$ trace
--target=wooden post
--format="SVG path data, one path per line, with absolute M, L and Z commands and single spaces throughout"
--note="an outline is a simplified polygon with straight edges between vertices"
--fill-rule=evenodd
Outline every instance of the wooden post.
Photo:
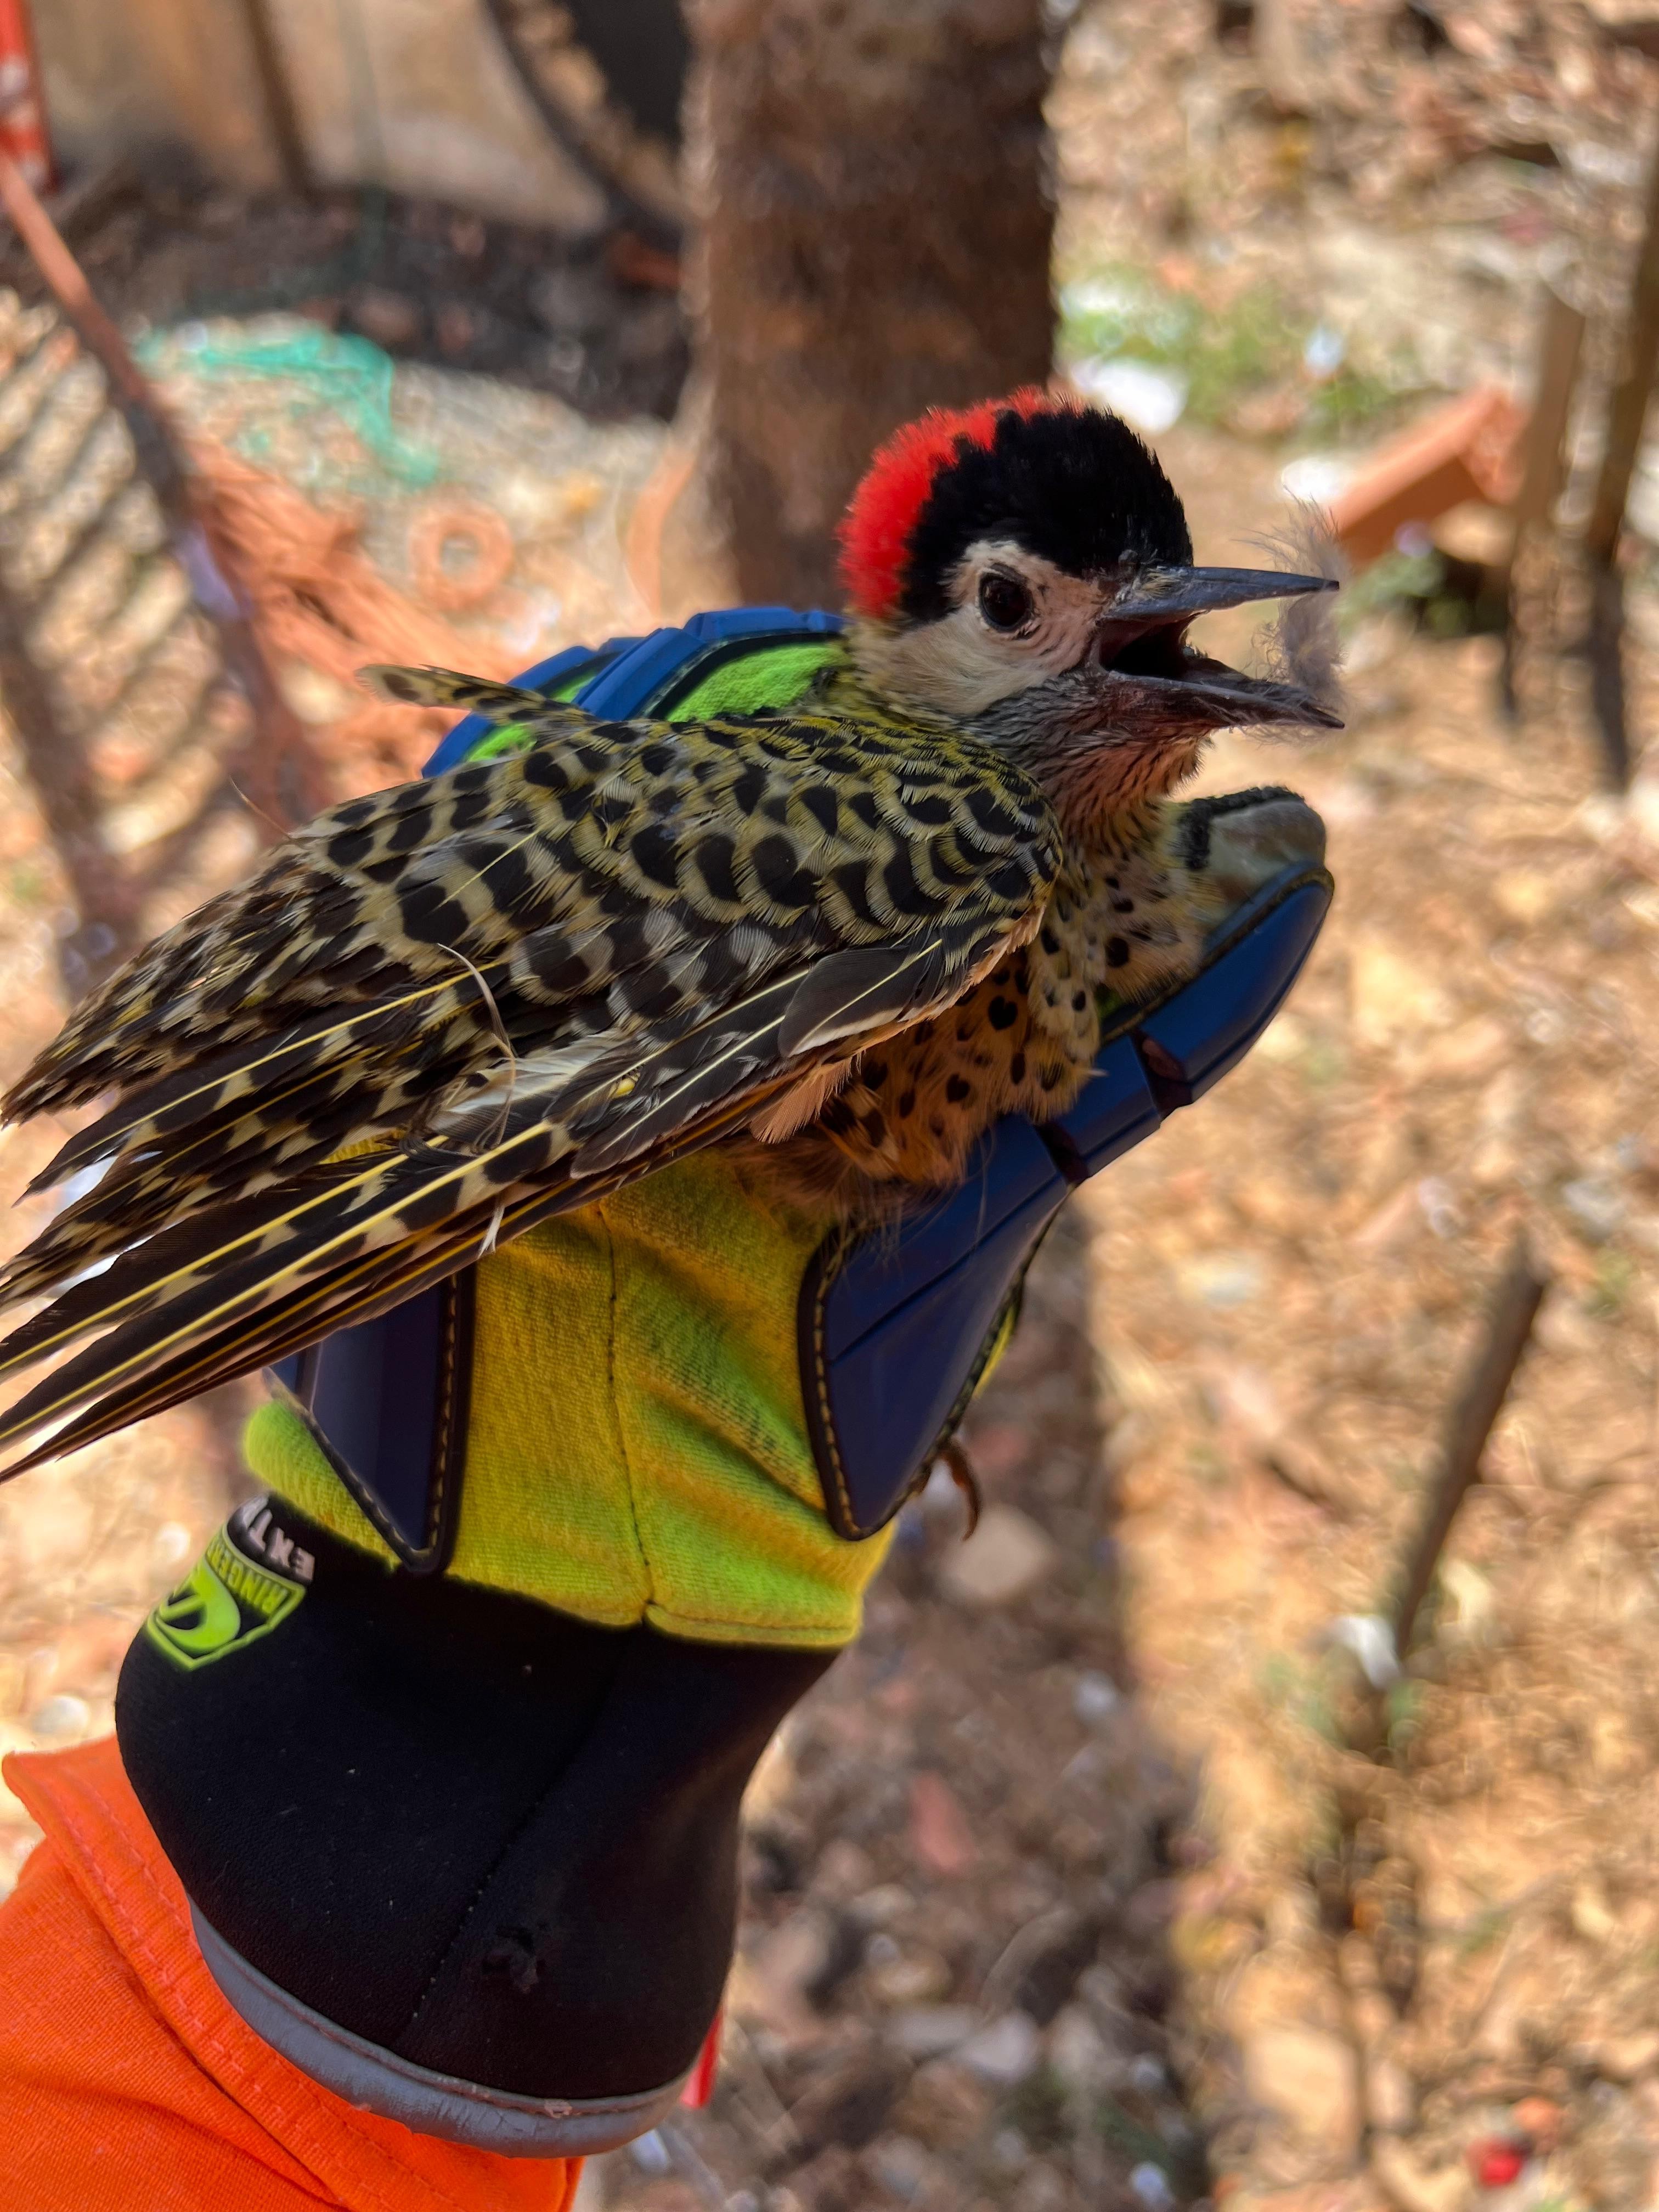
M 244 192 L 280 189 L 286 184 L 289 152 L 279 141 L 280 119 L 270 107 L 270 82 L 262 73 L 256 22 L 245 8 L 219 0 L 123 0 L 123 33 L 171 114 L 176 133 L 195 151 L 214 174 Z
M 1659 357 L 1659 154 L 1656 150 L 1649 180 L 1642 240 L 1631 287 L 1621 370 L 1610 398 L 1603 461 L 1583 542 L 1592 600 L 1585 650 L 1591 665 L 1592 696 L 1607 782 L 1617 791 L 1627 787 L 1631 766 L 1622 667 L 1623 600 L 1618 556 L 1628 495 Z
M 1512 534 L 1504 582 L 1506 612 L 1499 690 L 1504 711 L 1512 719 L 1518 714 L 1516 674 L 1519 613 L 1516 600 L 1516 571 L 1528 532 L 1549 522 L 1565 475 L 1565 445 L 1587 324 L 1586 315 L 1547 284 L 1542 290 L 1538 373 L 1532 410 L 1522 441 L 1522 483 L 1511 505 Z
M 700 472 L 743 599 L 808 606 L 839 605 L 835 526 L 877 445 L 929 405 L 960 406 L 1048 377 L 1053 346 L 1051 167 L 1043 107 L 1051 71 L 1041 0 L 691 0 L 685 11 L 695 58 L 688 100 L 688 176 L 700 222 L 687 278 L 708 411 Z
M 1516 532 L 1547 520 L 1561 489 L 1564 472 L 1564 447 L 1587 322 L 1586 314 L 1547 284 L 1542 288 L 1539 373 L 1532 410 L 1522 442 L 1522 481 L 1510 508 Z
M 248 43 L 264 102 L 272 143 L 281 163 L 286 188 L 298 196 L 310 196 L 317 186 L 301 122 L 270 13 L 270 0 L 241 0 Z

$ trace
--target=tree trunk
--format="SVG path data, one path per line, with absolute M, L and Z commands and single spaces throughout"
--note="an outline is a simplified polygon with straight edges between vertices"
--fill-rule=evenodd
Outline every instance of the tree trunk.
M 1042 106 L 1049 78 L 1040 0 L 687 0 L 695 59 L 688 100 L 689 185 L 700 229 L 689 290 L 699 337 L 703 488 L 744 599 L 837 605 L 834 526 L 875 445 L 930 404 L 961 404 L 1048 377 L 1052 344 L 1050 152 Z

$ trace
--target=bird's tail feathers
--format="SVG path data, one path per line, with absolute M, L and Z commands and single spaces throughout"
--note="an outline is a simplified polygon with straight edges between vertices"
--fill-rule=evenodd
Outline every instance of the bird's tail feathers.
M 105 1159 L 137 1151 L 203 1122 L 218 1123 L 230 1109 L 242 1109 L 284 1095 L 283 1086 L 315 1071 L 326 1059 L 339 1064 L 373 1050 L 395 1055 L 407 1052 L 416 1034 L 463 1011 L 483 995 L 472 973 L 459 968 L 455 973 L 345 1008 L 331 1006 L 276 1036 L 254 1036 L 164 1075 L 142 1088 L 125 1093 L 114 1107 L 68 1141 L 29 1185 L 29 1194 L 35 1194 Z
M 899 946 L 874 959 L 846 953 L 813 970 L 775 975 L 717 1013 L 651 1024 L 629 1039 L 598 1036 L 512 1060 L 503 1073 L 457 1087 L 424 1129 L 364 1158 L 338 1159 L 262 1191 L 211 1200 L 117 1251 L 100 1272 L 82 1277 L 0 1344 L 0 1378 L 48 1357 L 63 1361 L 0 1419 L 0 1449 L 52 1427 L 51 1451 L 64 1450 L 249 1368 L 411 1294 L 410 1284 L 454 1271 L 550 1213 L 590 1201 L 745 1122 L 835 1049 L 826 1040 L 899 1018 L 937 992 L 945 957 L 937 943 Z M 209 1097 L 185 1088 L 191 1111 Z M 117 1142 L 130 1146 L 134 1125 L 123 1126 Z
M 97 1340 L 54 1370 L 0 1418 L 0 1450 L 51 1429 L 33 1452 L 0 1472 L 1 1480 L 314 1342 L 332 1330 L 373 1318 L 556 1213 L 607 1195 L 628 1182 L 720 1136 L 752 1111 L 754 1096 L 745 1091 L 684 1122 L 645 1160 L 631 1156 L 579 1178 L 568 1128 L 534 1121 L 482 1157 L 407 1146 L 295 1204 L 291 1186 L 220 1214 L 221 1237 L 210 1253 L 188 1222 L 145 1242 L 97 1277 L 75 1285 L 0 1345 L 0 1376 L 11 1373 L 100 1330 Z M 535 1179 L 529 1188 L 517 1182 L 515 1169 Z
M 247 1196 L 277 1181 L 287 1182 L 347 1146 L 372 1140 L 398 1126 L 432 1086 L 447 1027 L 481 993 L 476 975 L 463 971 L 345 1011 L 330 1011 L 280 1037 L 254 1039 L 177 1072 L 128 1097 L 64 1146 L 29 1188 L 35 1194 L 76 1174 L 102 1173 L 0 1272 L 0 1299 L 28 1297 L 225 1196 Z M 371 1056 L 388 1061 L 382 1082 L 364 1085 L 362 1063 Z M 374 1097 L 375 1115 L 366 1121 L 361 1100 L 366 1093 Z
M 545 694 L 441 668 L 372 664 L 357 670 L 358 679 L 368 690 L 393 703 L 477 712 L 495 723 L 511 722 L 533 713 L 544 713 L 550 702 Z
M 1 1449 L 58 1420 L 62 1423 L 34 1450 L 0 1472 L 0 1481 L 198 1395 L 209 1389 L 305 1348 L 334 1329 L 367 1322 L 479 1257 L 489 1235 L 489 1219 L 477 1214 L 455 1233 L 427 1237 L 399 1249 L 396 1265 L 366 1273 L 363 1262 L 341 1267 L 276 1308 L 265 1307 L 241 1316 L 211 1334 L 189 1337 L 183 1348 L 118 1377 L 84 1354 L 78 1378 L 64 1367 L 12 1408 L 0 1425 Z

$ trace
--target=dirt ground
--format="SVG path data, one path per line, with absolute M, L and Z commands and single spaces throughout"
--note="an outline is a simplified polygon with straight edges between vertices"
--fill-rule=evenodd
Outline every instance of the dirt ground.
M 1376 597 L 1352 630 L 1349 728 L 1311 751 L 1224 742 L 1205 786 L 1288 781 L 1326 817 L 1338 902 L 1296 997 L 1242 1070 L 1079 1197 L 1035 1267 L 1022 1331 L 965 1430 L 988 1510 L 971 1544 L 945 1477 L 907 1512 L 863 1638 L 787 1724 L 751 1793 L 743 1933 L 714 2104 L 589 2169 L 582 2202 L 654 2212 L 969 2212 L 1229 2205 L 1234 2212 L 1642 2212 L 1659 2203 L 1659 1148 L 1651 1015 L 1659 963 L 1659 767 L 1622 802 L 1601 797 L 1571 635 L 1571 580 L 1531 616 L 1518 727 L 1496 710 L 1496 638 L 1435 635 Z M 1127 356 L 1182 382 L 1185 410 L 1158 441 L 1206 558 L 1231 559 L 1282 512 L 1281 471 L 1309 456 L 1343 467 L 1441 393 L 1492 374 L 1525 382 L 1540 276 L 1608 297 L 1629 243 L 1633 125 L 1654 105 L 1646 63 L 1564 12 L 1300 9 L 1299 100 L 1197 6 L 1079 9 L 1057 91 L 1066 358 L 1091 360 L 1132 277 Z M 156 367 L 181 414 L 323 500 L 349 499 L 376 567 L 407 591 L 406 532 L 421 499 L 453 488 L 508 515 L 514 565 L 462 617 L 483 644 L 528 659 L 648 613 L 629 549 L 664 433 L 645 419 L 596 429 L 551 375 L 504 396 L 386 317 L 380 342 L 428 362 L 397 371 L 380 434 L 303 385 L 203 378 L 165 334 Z M 0 1492 L 0 1747 L 66 1742 L 103 1729 L 124 1644 L 225 1510 L 234 1406 L 175 1414 Z M 1424 1638 L 1404 1679 L 1373 1692 L 1354 1653 L 1391 1595 L 1483 1310 L 1522 1227 L 1552 1277 L 1533 1346 L 1443 1563 Z M 121 649 L 187 730 L 207 644 L 167 595 L 168 557 L 135 525 L 121 583 L 88 584 L 61 517 L 87 456 L 71 436 L 57 479 L 10 416 L 0 380 L 0 562 L 64 541 L 47 641 L 63 668 L 124 609 Z M 13 732 L 0 729 L 0 1078 L 14 1073 L 61 1018 L 70 898 Z M 1659 710 L 1659 602 L 1635 546 L 1629 667 L 1638 742 Z M 253 832 L 228 812 L 155 911 L 245 866 Z M 217 265 L 184 219 L 154 321 L 201 307 L 178 274 Z M 53 1142 L 32 1130 L 0 1138 L 0 1182 L 21 1192 Z M 585 359 L 617 360 L 618 328 L 654 304 L 640 285 L 604 319 Z M 0 1795 L 0 1881 L 31 1844 L 20 1808 Z M 79 704 L 90 720 L 136 711 L 120 680 Z M 439 458 L 435 491 L 395 473 L 411 445 Z M 668 403 L 614 380 L 599 412 Z M 131 238 L 105 265 L 136 286 Z M 1577 475 L 1594 459 L 1594 378 Z M 325 450 L 350 481 L 307 478 Z M 319 685 L 285 667 L 298 706 Z

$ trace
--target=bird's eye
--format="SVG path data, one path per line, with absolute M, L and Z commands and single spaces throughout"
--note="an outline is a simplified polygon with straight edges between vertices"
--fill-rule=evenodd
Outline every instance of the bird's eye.
M 1018 631 L 1030 621 L 1035 611 L 1032 595 L 1027 586 L 1017 578 L 994 572 L 982 577 L 978 590 L 979 611 L 990 628 L 1004 634 Z

